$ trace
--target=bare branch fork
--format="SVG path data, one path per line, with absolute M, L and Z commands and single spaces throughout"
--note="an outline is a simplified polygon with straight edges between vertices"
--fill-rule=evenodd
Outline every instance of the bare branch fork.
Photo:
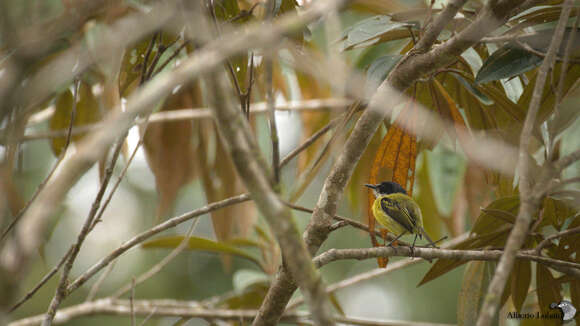
M 110 145 L 132 125 L 139 114 L 148 113 L 155 107 L 155 103 L 171 92 L 176 86 L 185 84 L 204 72 L 208 72 L 217 67 L 227 58 L 250 48 L 262 47 L 275 42 L 282 36 L 313 21 L 341 3 L 341 1 L 325 1 L 315 3 L 299 15 L 287 15 L 277 20 L 276 24 L 267 24 L 272 27 L 264 28 L 264 24 L 249 24 L 245 34 L 230 33 L 217 40 L 212 41 L 190 58 L 184 60 L 177 68 L 170 72 L 162 72 L 132 94 L 129 98 L 124 113 L 120 108 L 113 111 L 122 113 L 107 118 L 105 122 L 106 128 L 99 130 L 85 138 L 71 157 L 63 161 L 60 174 L 46 186 L 22 217 L 20 226 L 16 230 L 16 237 L 28 240 L 23 242 L 21 260 L 25 263 L 35 254 L 46 228 L 48 217 L 52 215 L 73 184 L 109 149 Z M 73 290 L 85 282 L 95 272 L 110 262 L 116 255 L 107 258 L 67 287 L 67 291 Z M 37 82 L 45 77 L 42 72 L 30 82 L 41 97 L 51 91 L 43 82 Z M 171 16 L 165 12 L 160 22 L 165 23 Z M 130 248 L 132 244 L 120 249 L 119 254 Z M 65 56 L 60 62 L 71 62 Z M 23 101 L 28 104 L 39 99 Z M 152 19 L 146 19 L 144 23 L 149 24 Z M 159 26 L 159 21 L 149 26 Z M 83 61 L 83 67 L 89 64 Z M 150 30 L 144 28 L 144 33 Z M 48 78 L 50 82 L 55 78 Z
M 570 14 L 573 0 L 566 0 L 545 59 L 539 69 L 531 101 L 520 137 L 518 168 L 519 175 L 520 207 L 516 221 L 505 246 L 504 252 L 498 264 L 493 278 L 490 284 L 476 326 L 485 326 L 490 325 L 497 311 L 501 299 L 501 295 L 514 264 L 517 252 L 524 243 L 533 215 L 537 210 L 551 179 L 554 175 L 555 169 L 552 162 L 546 162 L 543 172 L 535 186 L 531 185 L 531 170 L 528 159 L 528 152 L 535 119 L 540 107 L 544 88 L 548 73 L 555 61 L 556 55 L 563 38 L 567 21 Z
M 310 256 L 302 240 L 289 208 L 284 205 L 273 189 L 273 179 L 255 141 L 247 121 L 228 99 L 232 99 L 224 84 L 226 79 L 220 73 L 215 76 L 207 77 L 210 92 L 210 103 L 216 108 L 215 112 L 218 125 L 218 129 L 226 142 L 230 153 L 239 175 L 250 192 L 255 203 L 264 216 L 277 239 L 281 249 L 283 258 L 292 261 L 288 266 L 293 278 L 300 287 L 308 302 L 313 318 L 318 325 L 334 325 L 327 296 L 320 275 L 312 263 Z
M 394 107 L 401 92 L 408 88 L 412 83 L 423 75 L 434 71 L 450 63 L 459 55 L 489 33 L 502 25 L 513 14 L 516 8 L 525 8 L 527 1 L 493 1 L 493 8 L 485 6 L 475 21 L 459 33 L 439 46 L 431 48 L 437 36 L 463 5 L 465 0 L 449 1 L 451 2 L 435 19 L 425 32 L 424 41 L 420 41 L 415 49 L 409 52 L 392 71 L 370 100 L 368 108 L 359 119 L 325 182 L 317 204 L 304 236 L 311 254 L 315 253 L 327 237 L 336 212 L 337 204 L 347 183 L 351 176 L 355 166 L 376 130 L 390 110 L 384 107 L 384 103 L 389 103 Z M 293 292 L 296 288 L 285 268 L 281 267 L 253 325 L 272 325 L 277 322 Z M 530 1 L 527 5 L 534 4 Z

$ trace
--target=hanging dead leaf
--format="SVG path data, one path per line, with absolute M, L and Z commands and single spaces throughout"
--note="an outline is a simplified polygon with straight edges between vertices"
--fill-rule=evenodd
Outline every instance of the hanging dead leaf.
M 199 158 L 199 172 L 208 202 L 218 201 L 247 192 L 237 173 L 234 165 L 226 149 L 225 144 L 220 137 L 213 121 L 196 121 L 196 127 L 199 140 L 197 149 Z M 254 202 L 246 202 L 234 206 L 230 206 L 211 212 L 212 222 L 216 236 L 219 241 L 227 241 L 234 237 L 246 237 L 252 229 L 256 221 L 257 213 Z M 230 268 L 231 258 L 227 256 L 222 256 L 222 261 L 226 269 Z M 276 250 L 274 247 L 269 250 Z
M 147 161 L 155 177 L 156 185 L 159 196 L 159 203 L 157 211 L 157 218 L 161 219 L 171 212 L 171 208 L 180 188 L 189 182 L 194 176 L 194 168 L 193 163 L 196 157 L 192 145 L 192 128 L 191 121 L 181 120 L 168 122 L 149 124 L 145 132 L 143 145 L 145 150 Z M 183 88 L 178 92 L 172 95 L 166 100 L 161 109 L 162 112 L 179 110 L 196 106 L 200 103 L 200 92 L 197 84 L 190 88 Z

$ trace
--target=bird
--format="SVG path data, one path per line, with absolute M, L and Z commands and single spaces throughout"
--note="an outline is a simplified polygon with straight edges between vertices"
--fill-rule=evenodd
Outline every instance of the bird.
M 562 300 L 559 304 L 553 303 L 549 307 L 553 309 L 559 308 L 562 312 L 562 317 L 563 321 L 567 321 L 573 319 L 576 313 L 576 310 L 572 303 L 566 300 Z
M 399 183 L 387 181 L 376 184 L 365 184 L 364 186 L 372 189 L 376 198 L 372 206 L 372 211 L 376 220 L 396 236 L 387 246 L 389 246 L 405 234 L 414 234 L 415 236 L 411 249 L 413 250 L 418 236 L 421 240 L 423 235 L 432 247 L 437 248 L 435 244 L 427 234 L 423 227 L 423 222 L 420 208 L 416 202 L 409 196 L 404 188 Z

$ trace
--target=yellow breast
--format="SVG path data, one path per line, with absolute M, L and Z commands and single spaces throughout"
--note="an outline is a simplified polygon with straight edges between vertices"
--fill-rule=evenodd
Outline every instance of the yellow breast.
M 387 214 L 384 211 L 381 206 L 381 198 L 383 197 L 378 197 L 374 202 L 372 207 L 373 215 L 377 221 L 391 232 L 398 235 L 406 231 L 405 228 L 395 221 Z

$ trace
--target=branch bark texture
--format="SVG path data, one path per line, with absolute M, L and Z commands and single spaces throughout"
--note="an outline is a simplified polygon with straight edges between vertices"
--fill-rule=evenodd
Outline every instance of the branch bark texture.
M 336 213 L 337 205 L 356 165 L 378 127 L 390 111 L 396 105 L 401 93 L 420 77 L 453 62 L 455 58 L 482 38 L 506 22 L 515 8 L 522 5 L 524 1 L 505 1 L 491 6 L 484 7 L 475 21 L 459 33 L 441 45 L 432 48 L 436 38 L 430 38 L 422 43 L 421 47 L 410 51 L 391 72 L 387 78 L 380 86 L 369 102 L 368 108 L 359 119 L 325 182 L 317 204 L 305 233 L 304 238 L 311 254 L 315 254 L 328 236 L 333 218 Z M 267 298 L 276 298 L 276 300 L 265 300 L 253 325 L 273 325 L 281 315 L 293 291 L 284 290 L 279 293 L 271 293 L 281 288 L 281 283 L 291 284 L 290 277 L 283 266 L 279 272 Z M 436 18 L 425 34 L 435 33 L 438 35 L 442 29 L 455 15 L 465 1 L 454 1 L 452 5 L 447 6 Z
M 306 298 L 313 317 L 317 325 L 334 325 L 327 296 L 324 285 L 318 272 L 313 263 L 292 216 L 290 208 L 285 205 L 276 194 L 273 188 L 273 178 L 250 130 L 249 124 L 231 100 L 233 97 L 227 86 L 223 74 L 215 74 L 207 78 L 211 106 L 215 108 L 215 114 L 220 133 L 227 145 L 237 171 L 261 213 L 263 214 L 279 243 L 285 264 Z
M 498 264 L 493 278 L 490 284 L 476 326 L 486 326 L 491 324 L 498 309 L 502 293 L 515 261 L 517 251 L 522 247 L 530 226 L 533 214 L 537 211 L 541 200 L 547 187 L 547 177 L 551 173 L 543 173 L 544 178 L 536 185 L 536 192 L 531 183 L 532 176 L 529 164 L 528 151 L 537 113 L 541 104 L 542 96 L 548 73 L 555 61 L 558 49 L 563 38 L 567 21 L 570 14 L 573 1 L 567 0 L 564 5 L 551 43 L 546 56 L 538 72 L 532 97 L 520 138 L 518 165 L 520 198 L 520 207 L 516 221 L 506 243 L 504 252 Z M 552 162 L 547 162 L 544 168 L 549 168 Z

